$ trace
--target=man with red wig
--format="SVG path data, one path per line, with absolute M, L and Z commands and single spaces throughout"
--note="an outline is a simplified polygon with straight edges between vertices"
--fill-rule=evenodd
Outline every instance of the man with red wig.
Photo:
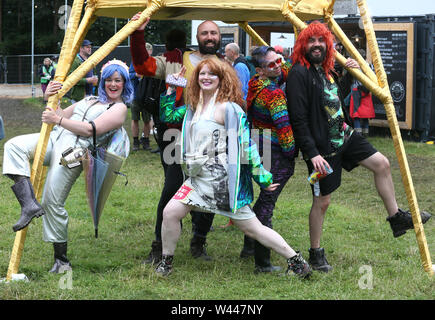
M 315 171 L 327 176 L 312 185 L 313 200 L 309 218 L 310 239 L 309 262 L 315 270 L 326 272 L 332 269 L 325 256 L 324 249 L 320 247 L 320 241 L 325 214 L 330 203 L 331 195 L 340 185 L 342 168 L 349 171 L 360 165 L 373 172 L 375 185 L 388 213 L 388 218 L 394 237 L 402 236 L 408 229 L 414 228 L 410 212 L 398 208 L 388 159 L 374 148 L 363 136 L 353 130 L 345 110 L 340 90 L 332 77 L 331 71 L 334 66 L 334 38 L 327 26 L 319 22 L 315 21 L 300 33 L 295 45 L 292 57 L 294 64 L 287 80 L 286 91 L 288 108 L 296 144 L 303 153 L 307 166 L 309 174 Z M 345 67 L 352 68 L 359 67 L 355 60 L 349 58 Z M 422 222 L 424 223 L 432 216 L 422 210 Z

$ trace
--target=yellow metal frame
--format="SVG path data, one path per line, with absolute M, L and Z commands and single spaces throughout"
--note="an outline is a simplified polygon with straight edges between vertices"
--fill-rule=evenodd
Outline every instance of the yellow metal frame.
M 336 0 L 318 0 L 314 1 L 300 0 L 285 0 L 281 8 L 282 15 L 293 25 L 295 35 L 307 26 L 297 15 L 306 16 L 307 12 L 295 13 L 294 6 L 301 3 L 302 10 L 312 10 L 317 15 L 320 7 L 329 2 L 329 7 L 323 8 L 324 18 L 333 32 L 352 56 L 357 60 L 361 67 L 361 71 L 357 69 L 347 69 L 348 71 L 382 101 L 385 107 L 388 121 L 411 213 L 422 262 L 425 271 L 433 275 L 432 265 L 415 192 L 403 144 L 387 79 L 378 47 L 372 23 L 365 0 L 356 0 L 362 18 L 370 52 L 375 69 L 374 73 L 333 18 L 333 7 Z M 88 1 L 82 20 L 79 25 L 84 0 L 75 0 L 73 4 L 59 59 L 58 67 L 54 79 L 64 84 L 58 94 L 50 97 L 47 105 L 56 110 L 60 98 L 67 92 L 90 70 L 100 62 L 148 18 L 165 6 L 165 0 L 150 0 L 144 1 L 144 9 L 138 21 L 129 22 L 73 72 L 67 78 L 66 76 L 79 47 L 91 25 L 96 20 L 95 11 L 98 0 Z M 41 198 L 46 168 L 42 166 L 52 125 L 43 124 L 40 132 L 40 136 L 36 150 L 31 175 L 31 180 L 37 199 Z M 12 251 L 6 280 L 12 280 L 12 275 L 18 272 L 28 227 L 17 232 Z M 245 30 L 257 44 L 266 45 L 266 43 L 246 22 L 238 22 L 239 26 Z M 339 63 L 344 66 L 346 59 L 340 54 L 336 52 L 336 58 Z M 315 7 L 317 2 L 319 7 Z

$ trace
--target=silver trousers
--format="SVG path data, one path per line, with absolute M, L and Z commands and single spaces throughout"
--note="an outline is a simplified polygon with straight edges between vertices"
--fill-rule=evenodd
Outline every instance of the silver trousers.
M 65 208 L 65 202 L 75 181 L 80 176 L 82 169 L 81 165 L 71 170 L 59 164 L 62 152 L 69 147 L 74 146 L 77 136 L 65 130 L 54 128 L 58 129 L 51 132 L 44 160 L 44 165 L 49 166 L 42 195 L 41 204 L 45 211 L 45 215 L 43 215 L 43 240 L 49 242 L 67 242 L 68 214 Z M 40 134 L 34 133 L 15 137 L 6 142 L 4 146 L 3 169 L 3 174 L 20 175 L 30 177 L 31 173 L 31 168 L 30 163 L 33 159 Z M 88 141 L 80 139 L 76 146 L 88 147 Z

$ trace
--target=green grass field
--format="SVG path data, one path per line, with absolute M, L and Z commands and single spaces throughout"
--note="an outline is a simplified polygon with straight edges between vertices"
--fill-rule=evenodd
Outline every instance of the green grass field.
M 155 215 L 163 180 L 163 174 L 158 155 L 143 151 L 130 154 L 122 170 L 128 177 L 129 184 L 125 186 L 121 177 L 115 184 L 100 221 L 99 238 L 95 240 L 92 220 L 88 209 L 83 176 L 75 184 L 66 205 L 70 217 L 68 256 L 73 266 L 72 273 L 60 275 L 48 274 L 53 262 L 53 250 L 51 244 L 42 242 L 42 219 L 35 219 L 29 227 L 19 271 L 29 278 L 29 282 L 0 283 L 0 299 L 11 300 L 33 299 L 88 300 L 102 299 L 179 300 L 227 299 L 232 300 L 321 300 L 382 300 L 386 299 L 431 300 L 435 299 L 435 281 L 423 269 L 414 231 L 394 239 L 389 224 L 385 221 L 386 213 L 374 187 L 372 175 L 361 167 L 343 175 L 342 186 L 334 194 L 325 221 L 322 242 L 334 271 L 327 274 L 314 273 L 310 280 L 305 281 L 276 274 L 253 275 L 254 259 L 243 260 L 239 258 L 244 235 L 234 227 L 223 229 L 218 227 L 227 223 L 227 218 L 216 216 L 213 230 L 208 237 L 208 253 L 213 257 L 213 261 L 194 260 L 189 253 L 191 226 L 190 217 L 185 219 L 182 234 L 175 254 L 173 274 L 167 279 L 155 277 L 152 266 L 141 264 L 148 253 L 154 236 Z M 297 160 L 295 173 L 286 186 L 277 203 L 273 218 L 274 227 L 293 247 L 307 257 L 309 248 L 308 215 L 311 203 L 311 193 L 306 178 L 306 168 L 303 161 Z M 435 146 L 404 141 L 405 147 L 420 208 L 435 213 Z M 6 276 L 15 235 L 11 228 L 19 216 L 19 205 L 10 189 L 11 181 L 3 176 L 0 180 L 0 278 Z M 370 142 L 390 159 L 399 206 L 408 209 L 407 202 L 392 142 L 390 138 L 370 137 Z M 7 139 L 0 141 L 0 161 L 3 156 L 3 144 L 8 138 L 20 134 L 40 131 L 39 121 L 30 121 L 25 125 L 11 120 L 7 125 Z M 433 217 L 424 228 L 431 256 L 435 256 L 435 226 Z M 29 116 L 39 119 L 40 111 L 37 101 L 29 100 L 24 108 Z M 272 252 L 272 263 L 286 268 L 285 260 Z M 128 118 L 124 126 L 130 130 Z M 156 143 L 151 139 L 153 149 Z M 254 193 L 258 196 L 257 186 Z

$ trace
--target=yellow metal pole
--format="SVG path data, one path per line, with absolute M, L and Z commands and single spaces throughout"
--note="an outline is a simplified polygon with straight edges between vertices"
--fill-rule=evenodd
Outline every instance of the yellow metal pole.
M 142 13 L 139 19 L 135 21 L 131 20 L 111 38 L 78 67 L 75 71 L 70 74 L 63 84 L 62 88 L 57 95 L 62 96 L 72 88 L 79 80 L 85 76 L 88 71 L 97 65 L 101 61 L 144 22 L 149 17 L 162 7 L 162 2 L 160 1 L 153 0 L 148 3 L 147 8 Z
M 251 26 L 249 26 L 248 22 L 239 22 L 238 24 L 257 44 L 261 45 L 268 46 L 268 45 L 256 32 Z
M 297 38 L 299 33 L 297 28 L 295 27 L 297 26 L 293 26 L 294 33 L 295 37 L 295 43 L 292 45 L 295 45 Z
M 412 216 L 413 223 L 422 262 L 425 271 L 432 275 L 434 274 L 430 255 L 421 219 L 420 213 L 409 167 L 400 131 L 397 120 L 395 109 L 389 88 L 386 74 L 384 69 L 373 26 L 372 21 L 368 13 L 368 8 L 365 0 L 357 0 L 357 4 L 359 8 L 367 38 L 368 44 L 377 76 L 381 86 L 388 91 L 389 95 L 388 99 L 381 100 L 384 104 L 390 129 L 392 136 L 395 149 L 408 202 Z
M 34 189 L 36 198 L 40 200 L 42 193 L 42 184 L 46 170 L 43 167 L 43 163 L 50 132 L 53 126 L 43 123 L 34 157 L 33 165 L 31 171 L 31 175 L 30 179 Z M 69 44 L 71 43 L 79 22 L 84 0 L 76 0 L 73 4 L 65 36 L 62 47 L 56 74 L 64 72 L 66 73 L 65 68 L 68 63 L 69 56 L 64 52 L 68 52 Z M 15 241 L 13 246 L 7 274 L 6 279 L 9 282 L 12 278 L 12 274 L 18 273 L 28 227 L 26 227 L 16 233 Z M 49 105 L 56 109 L 58 100 L 53 99 L 49 99 Z
M 85 12 L 75 35 L 74 40 L 72 44 L 72 54 L 73 60 L 77 53 L 82 42 L 83 42 L 84 38 L 92 24 L 96 21 L 96 16 L 94 16 L 95 9 L 96 8 L 92 6 L 92 7 L 88 4 L 85 10 Z
M 354 68 L 346 68 L 347 71 L 351 73 L 353 77 L 357 78 L 360 82 L 370 90 L 378 97 L 381 99 L 385 99 L 388 95 L 384 90 L 377 85 L 376 77 L 372 76 L 372 79 L 366 75 L 359 70 Z M 281 9 L 283 16 L 292 24 L 294 28 L 298 30 L 304 30 L 308 25 L 296 16 L 291 5 L 288 1 L 283 4 Z M 346 62 L 346 58 L 336 51 L 335 54 L 335 58 L 340 64 L 344 66 Z M 371 70 L 369 74 L 374 74 Z M 343 32 L 344 38 L 346 38 L 345 34 Z M 328 12 L 325 13 L 328 14 Z
M 357 49 L 356 49 L 337 23 L 332 16 L 329 15 L 325 17 L 331 30 L 339 39 L 342 43 L 345 48 L 358 63 L 365 75 L 367 75 L 370 79 L 376 83 L 377 79 L 376 75 L 370 67 L 366 61 L 361 55 Z

